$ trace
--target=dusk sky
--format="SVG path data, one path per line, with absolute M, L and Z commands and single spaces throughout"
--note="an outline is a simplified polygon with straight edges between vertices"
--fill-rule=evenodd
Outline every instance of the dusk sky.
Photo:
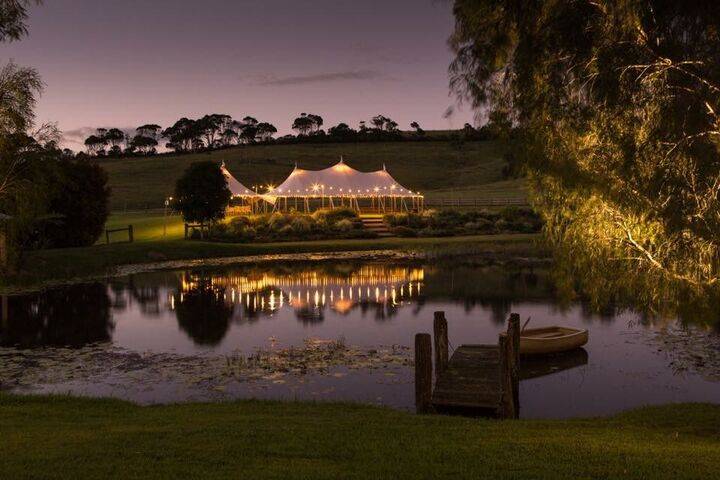
M 29 38 L 1 46 L 3 60 L 13 59 L 20 65 L 37 67 L 47 85 L 37 109 L 38 122 L 57 121 L 71 148 L 80 149 L 78 142 L 97 126 L 133 129 L 142 123 L 158 123 L 164 128 L 182 116 L 194 118 L 210 113 L 225 113 L 239 119 L 247 115 L 276 124 L 280 134 L 290 133 L 291 120 L 303 111 L 324 116 L 326 128 L 344 120 L 353 127 L 377 114 L 386 114 L 408 130 L 410 121 L 418 121 L 424 129 L 458 128 L 474 116 L 466 107 L 445 120 L 443 113 L 457 102 L 449 95 L 447 68 L 453 56 L 446 43 L 453 26 L 451 3 L 441 0 L 200 0 L 125 0 L 46 0 L 44 5 L 31 9 Z

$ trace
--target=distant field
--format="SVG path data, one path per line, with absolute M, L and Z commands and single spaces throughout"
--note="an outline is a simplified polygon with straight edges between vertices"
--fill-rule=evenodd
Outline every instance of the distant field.
M 285 179 L 297 161 L 301 168 L 318 169 L 334 164 L 341 156 L 352 166 L 365 172 L 382 168 L 383 163 L 400 183 L 429 197 L 449 197 L 454 194 L 472 195 L 482 199 L 486 195 L 524 197 L 524 187 L 521 181 L 502 181 L 504 143 L 488 142 L 466 142 L 461 149 L 454 148 L 449 142 L 409 142 L 285 145 L 261 145 L 235 148 L 216 152 L 176 156 L 166 155 L 153 157 L 110 159 L 100 162 L 108 172 L 112 189 L 111 208 L 116 211 L 162 207 L 163 199 L 172 194 L 175 182 L 187 166 L 194 161 L 210 159 L 218 161 L 225 160 L 231 172 L 248 187 L 257 184 L 277 184 Z

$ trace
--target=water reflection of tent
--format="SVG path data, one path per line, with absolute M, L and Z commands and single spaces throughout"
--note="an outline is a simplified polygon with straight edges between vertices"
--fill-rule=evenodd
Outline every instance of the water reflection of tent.
M 316 208 L 326 208 L 347 207 L 360 211 L 417 211 L 422 210 L 425 198 L 418 192 L 414 192 L 402 185 L 390 175 L 384 166 L 381 170 L 370 172 L 361 172 L 347 165 L 341 158 L 337 164 L 321 170 L 305 170 L 296 166 L 285 181 L 276 187 L 271 188 L 259 197 L 272 205 L 274 211 L 286 211 L 291 208 L 308 212 Z M 232 177 L 233 183 L 238 191 L 247 190 L 245 194 L 249 198 L 255 194 L 235 179 L 224 169 L 229 185 Z

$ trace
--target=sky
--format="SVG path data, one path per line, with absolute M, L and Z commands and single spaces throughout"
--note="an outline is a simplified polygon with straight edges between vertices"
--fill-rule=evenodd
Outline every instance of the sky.
M 405 130 L 415 120 L 426 130 L 460 127 L 474 118 L 469 108 L 458 108 L 456 100 L 449 92 L 447 68 L 453 56 L 446 43 L 454 25 L 450 0 L 48 0 L 31 10 L 29 36 L 18 42 L 0 45 L 0 60 L 37 68 L 47 85 L 36 110 L 38 122 L 57 121 L 70 148 L 82 150 L 81 142 L 95 127 L 130 129 L 149 122 L 166 127 L 182 116 L 196 118 L 209 113 L 224 113 L 240 119 L 247 115 L 275 124 L 281 134 L 291 133 L 292 120 L 303 111 L 323 116 L 326 128 L 343 121 L 356 128 L 359 122 L 381 113 L 394 119 Z M 455 114 L 445 119 L 444 112 L 452 106 Z

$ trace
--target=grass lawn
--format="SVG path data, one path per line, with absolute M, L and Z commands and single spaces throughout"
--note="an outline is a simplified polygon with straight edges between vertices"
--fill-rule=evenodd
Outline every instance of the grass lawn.
M 342 156 L 352 166 L 363 171 L 378 170 L 385 164 L 392 175 L 401 183 L 414 190 L 419 190 L 430 199 L 438 192 L 440 196 L 447 197 L 454 191 L 469 189 L 468 193 L 483 195 L 482 185 L 490 185 L 489 191 L 511 196 L 523 195 L 524 185 L 520 182 L 503 182 L 502 173 L 505 144 L 498 142 L 466 142 L 460 150 L 445 142 L 428 142 L 346 143 L 338 144 L 274 145 L 257 145 L 199 154 L 110 159 L 100 160 L 109 175 L 109 183 L 112 189 L 111 208 L 116 211 L 161 207 L 165 198 L 172 194 L 176 180 L 191 162 L 209 159 L 218 161 L 225 160 L 231 172 L 242 182 L 249 186 L 256 184 L 277 184 L 286 178 L 296 162 L 303 168 L 318 169 L 332 165 Z
M 229 478 L 326 479 L 345 478 L 370 479 L 374 478 L 573 479 L 585 478 L 682 479 L 717 478 L 720 461 L 720 405 L 682 404 L 640 409 L 608 418 L 572 420 L 521 421 L 497 421 L 438 416 L 419 416 L 377 407 L 342 404 L 287 403 L 251 401 L 142 407 L 120 401 L 80 399 L 65 397 L 21 397 L 0 395 L 0 477 L 9 479 L 110 478 Z
M 125 228 L 132 223 L 134 230 L 134 240 L 138 242 L 180 239 L 184 238 L 184 223 L 180 215 L 168 213 L 167 217 L 162 209 L 142 211 L 123 213 L 112 213 L 107 220 L 105 228 L 110 229 Z M 118 232 L 111 235 L 111 242 L 121 242 L 127 240 L 127 232 Z M 99 244 L 105 244 L 106 240 L 104 235 L 96 242 Z

